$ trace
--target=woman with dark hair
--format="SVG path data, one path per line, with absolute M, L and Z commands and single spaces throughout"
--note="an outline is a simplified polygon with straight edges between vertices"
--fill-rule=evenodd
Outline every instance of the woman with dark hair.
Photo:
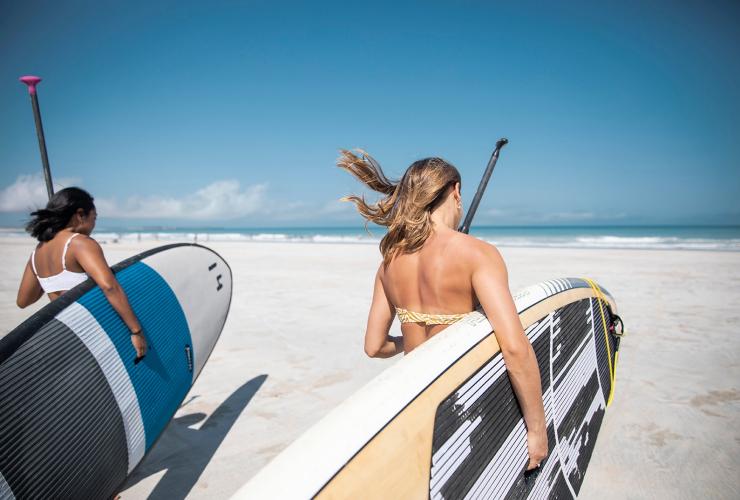
M 94 229 L 97 215 L 93 197 L 81 188 L 71 187 L 58 191 L 49 201 L 46 207 L 31 213 L 32 218 L 25 229 L 39 241 L 25 268 L 17 296 L 17 306 L 24 308 L 36 302 L 46 293 L 51 301 L 55 300 L 68 290 L 90 278 L 99 286 L 112 306 L 130 330 L 132 343 L 138 358 L 142 358 L 148 349 L 140 324 L 128 301 L 127 297 L 107 263 L 101 247 L 90 235 Z
M 534 351 L 523 330 L 508 284 L 508 274 L 502 257 L 494 246 L 457 230 L 463 213 L 460 190 L 461 178 L 456 168 L 441 158 L 428 158 L 413 162 L 399 182 L 390 181 L 371 157 L 364 152 L 343 151 L 337 165 L 352 174 L 368 187 L 385 195 L 375 204 L 367 203 L 362 197 L 350 196 L 344 200 L 352 201 L 364 219 L 389 228 L 379 245 L 383 259 L 377 272 L 365 336 L 365 351 L 369 356 L 383 358 L 410 351 L 481 305 L 493 327 L 506 367 L 526 423 L 529 460 L 528 469 L 536 469 L 547 454 L 548 444 L 539 370 Z M 396 314 L 401 322 L 402 338 L 389 336 L 389 330 Z

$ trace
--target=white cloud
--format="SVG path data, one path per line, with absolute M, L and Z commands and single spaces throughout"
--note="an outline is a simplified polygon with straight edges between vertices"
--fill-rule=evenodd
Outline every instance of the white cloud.
M 188 219 L 201 220 L 238 218 L 266 211 L 265 202 L 266 184 L 247 186 L 243 190 L 237 180 L 225 180 L 212 183 L 192 194 L 180 197 L 146 196 L 133 196 L 120 203 L 115 199 L 97 199 L 96 204 L 102 216 L 116 218 L 159 219 Z
M 29 212 L 45 206 L 48 200 L 44 177 L 40 174 L 19 175 L 14 183 L 0 190 L 0 212 Z M 56 190 L 76 183 L 76 179 L 72 179 L 60 178 L 53 183 Z
M 220 219 L 231 219 L 266 212 L 265 202 L 266 184 L 258 184 L 242 188 L 237 180 L 224 180 L 214 182 L 191 194 L 179 197 L 155 196 L 131 196 L 120 202 L 114 198 L 96 198 L 95 203 L 102 216 L 114 218 L 160 219 L 192 219 L 197 220 Z M 0 212 L 29 212 L 46 205 L 47 197 L 43 175 L 20 175 L 14 183 L 0 190 Z M 80 183 L 75 179 L 60 179 L 55 184 L 55 189 Z

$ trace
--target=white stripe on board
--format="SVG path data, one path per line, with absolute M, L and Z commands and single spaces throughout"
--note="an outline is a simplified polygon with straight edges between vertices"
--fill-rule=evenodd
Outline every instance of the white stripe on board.
M 560 315 L 554 315 L 554 313 L 551 317 L 551 350 L 551 364 L 560 356 L 560 347 L 562 343 L 559 338 L 562 329 L 558 326 L 561 320 Z M 553 346 L 557 345 L 556 348 Z
M 450 476 L 456 471 L 459 466 L 471 452 L 472 448 L 470 441 L 470 436 L 483 420 L 479 415 L 474 421 L 468 421 L 455 432 L 455 441 L 459 436 L 465 440 L 461 447 L 460 444 L 449 457 L 444 456 L 448 451 L 449 446 L 444 450 L 440 450 L 434 455 L 431 475 L 432 481 L 430 495 L 434 498 L 435 495 L 447 481 Z M 440 464 L 441 457 L 446 460 L 451 459 L 449 463 Z M 446 444 L 453 442 L 451 438 Z
M 537 340 L 542 333 L 547 330 L 549 334 L 550 321 L 549 321 L 547 317 L 532 325 L 525 332 L 529 339 L 531 344 L 532 343 Z M 550 313 L 551 316 L 554 313 Z
M 493 491 L 505 491 L 513 484 L 517 476 L 522 473 L 527 454 L 526 429 L 522 419 L 517 424 L 494 456 L 476 480 L 465 496 L 466 499 L 485 498 L 495 497 Z
M 15 497 L 7 482 L 3 476 L 1 471 L 0 474 L 0 500 L 15 500 Z
M 491 377 L 496 376 L 501 370 L 505 370 L 505 364 L 502 356 L 495 356 L 493 360 L 489 362 L 467 382 L 455 392 L 456 400 L 456 404 L 465 404 L 473 394 L 475 394 L 486 381 L 490 381 Z M 470 405 L 468 404 L 464 407 L 464 411 L 468 409 Z
M 73 303 L 55 317 L 63 323 L 79 337 L 97 361 L 106 378 L 117 403 L 122 416 L 128 450 L 128 472 L 130 473 L 143 457 L 145 450 L 145 432 L 138 400 L 130 378 L 116 349 L 108 335 L 97 321 L 87 309 L 78 303 Z
M 573 365 L 575 364 L 575 360 L 582 355 L 584 350 L 588 350 L 587 344 L 593 344 L 593 333 L 591 333 L 582 339 L 574 350 L 571 356 L 562 366 L 561 371 L 553 382 L 559 384 L 564 377 L 569 375 Z
M 574 405 L 580 391 L 587 385 L 592 374 L 597 370 L 595 353 L 589 349 L 584 349 L 558 386 L 555 390 L 555 398 L 556 408 L 559 412 L 561 410 L 565 413 L 559 416 L 564 417 L 566 412 Z
M 503 357 L 497 357 L 495 361 L 491 363 L 493 369 L 489 372 L 490 376 L 486 380 L 482 380 L 480 386 L 474 388 L 473 392 L 458 400 L 456 404 L 462 404 L 463 406 L 461 411 L 464 412 L 468 411 L 472 405 L 476 403 L 479 398 L 493 385 L 506 370 L 506 369 Z

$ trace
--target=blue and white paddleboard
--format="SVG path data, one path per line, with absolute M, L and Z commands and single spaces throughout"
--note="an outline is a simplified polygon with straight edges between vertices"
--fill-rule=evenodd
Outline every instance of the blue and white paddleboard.
M 143 327 L 150 348 L 145 358 L 137 364 L 128 329 L 91 279 L 52 302 L 0 340 L 0 498 L 110 498 L 159 437 L 199 375 L 222 330 L 228 314 L 232 291 L 232 276 L 229 266 L 219 255 L 206 247 L 190 244 L 174 244 L 153 249 L 117 264 L 113 269 Z

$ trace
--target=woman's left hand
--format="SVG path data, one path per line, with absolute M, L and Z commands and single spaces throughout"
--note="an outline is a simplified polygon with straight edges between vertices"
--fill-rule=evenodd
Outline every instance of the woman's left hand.
M 144 357 L 147 351 L 148 346 L 145 338 L 141 332 L 131 334 L 131 341 L 133 346 L 136 351 L 137 357 L 139 359 Z

